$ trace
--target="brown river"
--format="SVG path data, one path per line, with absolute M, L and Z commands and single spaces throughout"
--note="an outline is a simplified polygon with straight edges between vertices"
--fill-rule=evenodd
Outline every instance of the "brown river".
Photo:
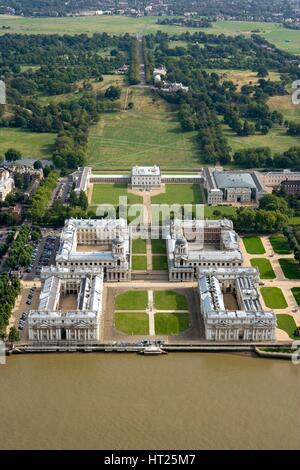
M 0 366 L 0 399 L 1 407 L 0 430 L 0 449 L 7 449 L 157 449 L 254 449 L 300 448 L 300 366 L 293 365 L 288 361 L 262 359 L 244 356 L 219 354 L 177 353 L 158 357 L 144 357 L 136 355 L 115 354 L 26 355 L 9 357 L 6 366 Z

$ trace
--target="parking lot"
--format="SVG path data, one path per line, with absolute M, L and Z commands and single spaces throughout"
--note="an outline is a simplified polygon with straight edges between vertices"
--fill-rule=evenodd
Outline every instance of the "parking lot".
M 13 313 L 11 317 L 10 326 L 15 326 L 21 334 L 21 341 L 28 341 L 28 315 L 29 311 L 38 307 L 39 301 L 39 297 L 41 289 L 40 284 L 33 283 L 27 284 L 26 282 L 26 286 L 23 286 L 20 294 L 17 299 Z
M 44 237 L 39 241 L 34 244 L 34 246 L 31 265 L 28 268 L 24 277 L 26 280 L 30 280 L 40 275 L 41 271 L 44 266 L 49 266 L 55 264 L 55 259 L 57 251 L 59 247 L 59 237 L 53 235 L 49 235 Z

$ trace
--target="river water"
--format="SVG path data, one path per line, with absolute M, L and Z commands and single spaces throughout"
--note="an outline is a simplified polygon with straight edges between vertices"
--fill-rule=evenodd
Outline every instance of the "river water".
M 0 366 L 0 400 L 1 406 L 0 429 L 0 448 L 65 449 L 183 449 L 294 448 L 300 449 L 300 366 L 293 365 L 288 361 L 262 359 L 244 356 L 219 354 L 176 353 L 166 356 L 154 357 L 120 354 L 26 355 L 9 357 L 6 366 Z

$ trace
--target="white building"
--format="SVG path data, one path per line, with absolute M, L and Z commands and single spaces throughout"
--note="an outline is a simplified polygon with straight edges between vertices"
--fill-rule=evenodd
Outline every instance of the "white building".
M 170 235 L 166 242 L 169 273 L 169 277 L 170 281 L 178 281 L 193 280 L 198 278 L 200 268 L 221 267 L 237 267 L 242 265 L 243 261 L 243 257 L 240 248 L 240 241 L 238 235 L 233 229 L 233 223 L 229 220 L 202 220 L 184 221 L 175 219 L 171 226 Z
M 79 167 L 77 171 L 73 173 L 73 181 L 75 186 L 74 189 L 76 195 L 79 195 L 82 191 L 86 193 L 88 189 L 90 183 L 90 179 L 92 174 L 92 168 L 90 167 Z
M 273 187 L 280 186 L 280 184 L 284 181 L 296 181 L 300 180 L 300 172 L 292 172 L 291 170 L 285 169 L 281 171 L 273 171 L 264 173 L 260 173 L 260 176 L 265 186 L 269 187 Z
M 99 329 L 102 310 L 103 280 L 103 270 L 78 269 L 70 273 L 66 267 L 62 269 L 51 267 L 43 271 L 42 275 L 45 280 L 40 296 L 40 301 L 37 309 L 30 311 L 28 318 L 28 328 L 29 340 L 34 341 L 81 341 L 85 343 L 99 339 Z
M 210 341 L 266 341 L 275 340 L 276 334 L 276 318 L 273 311 L 264 311 L 261 305 L 257 285 L 259 278 L 256 268 L 241 267 L 239 268 L 215 268 L 202 269 L 199 273 L 198 289 L 200 300 L 200 307 L 204 322 L 206 339 Z
M 155 166 L 134 166 L 132 169 L 131 178 L 131 182 L 132 188 L 137 188 L 145 190 L 150 190 L 154 188 L 160 188 L 161 184 L 161 174 L 159 166 L 153 165 Z
M 0 169 L 0 200 L 1 202 L 5 201 L 6 197 L 13 191 L 14 187 L 14 180 L 10 175 L 9 171 L 4 169 Z
M 56 258 L 56 266 L 59 268 L 67 268 L 71 272 L 79 269 L 103 268 L 104 278 L 108 281 L 127 281 L 131 279 L 131 233 L 126 220 L 122 219 L 102 219 L 98 220 L 86 219 L 69 219 L 66 222 L 61 235 L 61 243 Z

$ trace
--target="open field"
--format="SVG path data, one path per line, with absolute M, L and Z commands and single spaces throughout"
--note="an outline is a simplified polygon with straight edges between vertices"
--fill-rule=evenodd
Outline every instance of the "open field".
M 177 116 L 177 112 L 160 99 L 153 101 L 149 90 L 138 88 L 129 88 L 128 102 L 133 102 L 135 107 L 131 110 L 104 114 L 98 123 L 90 129 L 88 149 L 88 164 L 97 169 L 102 167 L 111 168 L 130 167 L 136 164 L 141 165 L 149 165 L 156 164 L 166 168 L 178 167 L 183 168 L 199 167 L 200 162 L 197 156 L 197 150 L 194 140 L 196 132 L 182 133 Z M 120 99 L 125 103 L 125 96 Z
M 167 270 L 168 268 L 167 257 L 163 255 L 155 255 L 157 256 L 152 256 L 152 264 L 153 270 Z
M 132 258 L 132 268 L 133 270 L 146 271 L 147 269 L 147 257 L 142 255 L 133 255 Z
M 262 242 L 260 238 L 255 236 L 247 236 L 243 237 L 243 240 L 247 253 L 252 254 L 264 254 L 265 250 Z
M 283 259 L 279 259 L 279 263 L 283 272 L 285 277 L 288 279 L 300 279 L 300 271 L 298 263 L 293 259 L 289 259 L 281 258 Z
M 276 315 L 277 321 L 277 328 L 283 330 L 288 334 L 290 338 L 295 339 L 299 338 L 299 336 L 296 336 L 295 333 L 297 326 L 294 319 L 291 315 L 285 314 L 278 314 Z
M 288 241 L 286 237 L 282 235 L 276 235 L 278 236 L 273 235 L 275 236 L 270 236 L 269 239 L 275 253 L 283 255 L 286 254 L 290 254 L 291 252 Z
M 261 289 L 261 293 L 267 307 L 273 309 L 283 309 L 288 307 L 288 305 L 284 296 L 281 289 L 276 287 L 262 287 Z
M 136 195 L 127 192 L 127 185 L 106 183 L 100 184 L 102 183 L 97 183 L 93 185 L 92 205 L 103 204 L 111 204 L 115 206 L 119 206 L 119 198 L 122 196 L 127 196 L 128 200 L 128 204 L 142 203 L 142 198 Z
M 214 219 L 218 219 L 224 217 L 230 217 L 230 216 L 235 214 L 236 212 L 236 208 L 232 206 L 225 205 L 215 206 L 211 206 L 205 205 L 204 213 L 206 218 Z M 216 214 L 213 213 L 216 212 Z
M 148 303 L 148 295 L 147 291 L 129 291 L 120 294 L 116 297 L 115 308 L 117 310 L 146 310 Z
M 256 72 L 250 70 L 218 69 L 207 69 L 208 73 L 214 72 L 221 76 L 222 82 L 226 80 L 232 81 L 238 88 L 239 91 L 242 86 L 251 84 L 253 85 L 257 83 L 260 77 L 258 77 Z M 280 81 L 280 74 L 276 72 L 271 71 L 267 78 L 273 81 Z
M 176 335 L 188 329 L 189 325 L 189 319 L 188 314 L 184 313 L 178 313 L 156 313 L 154 319 L 155 317 L 155 331 L 156 335 Z
M 152 204 L 201 204 L 203 201 L 202 195 L 199 184 L 166 184 L 166 192 L 153 197 L 151 200 Z
M 53 151 L 53 147 L 56 136 L 54 133 L 37 133 L 15 128 L 0 128 L 0 155 L 4 154 L 9 148 L 14 148 L 20 151 L 24 158 L 32 158 L 41 159 L 50 157 Z
M 286 120 L 294 122 L 300 123 L 300 106 L 293 104 L 291 92 L 289 95 L 281 96 L 273 96 L 268 100 L 268 104 L 271 110 L 277 110 L 281 112 Z
M 160 291 L 158 290 L 154 292 L 154 305 L 157 310 L 187 310 L 188 308 L 187 301 L 185 296 L 174 291 Z
M 149 335 L 149 321 L 147 313 L 137 312 L 130 312 L 126 313 L 116 312 L 115 315 L 115 327 L 116 329 L 129 335 Z
M 170 25 L 164 26 L 156 24 L 157 18 L 152 16 L 140 18 L 127 17 L 121 16 L 76 17 L 60 18 L 26 18 L 7 16 L 0 16 L 0 34 L 14 33 L 25 34 L 80 34 L 84 33 L 89 35 L 104 32 L 117 35 L 126 33 L 141 34 L 154 33 L 159 30 L 169 34 L 180 34 L 188 30 L 192 32 L 199 30 L 196 28 L 189 28 Z M 238 34 L 251 35 L 253 30 L 281 49 L 297 54 L 300 52 L 300 31 L 284 29 L 281 25 L 273 23 L 233 21 L 219 21 L 214 23 L 212 28 L 205 28 L 201 30 L 210 34 L 240 35 Z M 1 29 L 2 26 L 10 27 L 10 30 Z
M 261 279 L 275 279 L 276 276 L 272 268 L 270 261 L 268 259 L 256 258 L 255 258 L 250 260 L 252 266 L 258 268 L 259 270 Z

